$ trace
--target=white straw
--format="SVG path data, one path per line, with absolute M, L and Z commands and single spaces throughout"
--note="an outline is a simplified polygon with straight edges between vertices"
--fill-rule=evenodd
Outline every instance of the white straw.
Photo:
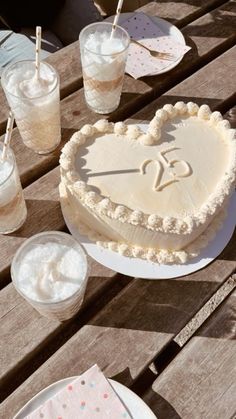
M 6 132 L 4 140 L 3 151 L 2 156 L 2 160 L 4 160 L 6 159 L 9 146 L 11 138 L 13 126 L 14 121 L 14 117 L 11 111 L 9 112 L 9 116 L 8 118 Z
M 119 20 L 120 15 L 123 3 L 123 0 L 119 0 L 118 3 L 115 16 L 114 19 L 112 27 L 112 30 L 110 38 L 113 38 L 116 28 L 118 20 Z
M 36 29 L 36 57 L 35 61 L 36 69 L 36 75 L 38 79 L 40 76 L 40 59 L 41 41 L 41 32 L 42 30 L 40 26 L 37 26 Z

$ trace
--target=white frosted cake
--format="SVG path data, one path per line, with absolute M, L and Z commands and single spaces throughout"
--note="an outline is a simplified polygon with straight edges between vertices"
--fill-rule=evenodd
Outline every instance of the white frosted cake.
M 114 124 L 102 119 L 93 125 L 85 125 L 80 131 L 76 132 L 64 147 L 60 158 L 61 174 L 60 195 L 70 217 L 80 230 L 100 245 L 128 256 L 146 259 L 159 263 L 183 263 L 189 258 L 196 256 L 202 247 L 206 245 L 218 229 L 223 219 L 229 198 L 235 186 L 236 146 L 235 130 L 230 129 L 229 121 L 223 119 L 219 112 L 211 112 L 207 105 L 198 106 L 193 103 L 178 102 L 173 106 L 169 104 L 158 110 L 149 125 L 146 133 L 142 132 L 138 126 L 119 122 Z

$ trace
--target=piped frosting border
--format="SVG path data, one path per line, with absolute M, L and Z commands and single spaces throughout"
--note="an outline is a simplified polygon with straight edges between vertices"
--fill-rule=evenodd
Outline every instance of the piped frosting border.
M 81 129 L 73 135 L 68 143 L 66 143 L 62 150 L 60 161 L 62 180 L 66 178 L 70 185 L 70 191 L 73 195 L 78 197 L 83 204 L 98 215 L 105 215 L 110 218 L 118 220 L 123 223 L 128 223 L 134 225 L 138 225 L 150 230 L 178 234 L 190 234 L 197 227 L 205 223 L 207 219 L 218 211 L 229 196 L 234 187 L 236 172 L 236 131 L 230 127 L 230 123 L 222 117 L 221 113 L 217 111 L 212 113 L 208 105 L 203 105 L 199 106 L 192 102 L 186 104 L 183 102 L 177 102 L 174 106 L 170 104 L 164 105 L 162 109 L 158 109 L 154 117 L 150 122 L 146 134 L 136 125 L 128 125 L 123 122 L 112 123 L 105 120 L 99 120 L 94 125 L 86 124 Z M 228 168 L 216 189 L 210 196 L 207 202 L 195 213 L 182 218 L 182 219 L 167 216 L 163 218 L 156 214 L 147 214 L 138 210 L 133 210 L 126 206 L 117 204 L 113 202 L 108 198 L 97 193 L 81 179 L 75 168 L 75 157 L 78 147 L 84 144 L 86 139 L 99 134 L 112 133 L 127 136 L 131 139 L 139 141 L 146 146 L 150 146 L 158 142 L 161 137 L 161 127 L 167 120 L 179 116 L 196 116 L 202 120 L 208 121 L 220 131 L 231 149 Z
M 182 250 L 176 251 L 170 251 L 165 249 L 151 248 L 144 248 L 140 246 L 136 246 L 129 243 L 112 241 L 101 235 L 86 225 L 80 220 L 79 216 L 74 213 L 67 195 L 66 189 L 63 183 L 60 183 L 59 187 L 61 202 L 63 209 L 71 223 L 74 225 L 81 235 L 86 235 L 91 241 L 96 242 L 97 245 L 115 252 L 127 257 L 144 259 L 154 263 L 165 264 L 184 264 L 190 259 L 197 257 L 202 249 L 213 239 L 225 220 L 227 213 L 226 209 L 221 210 L 213 220 L 206 230 L 192 243 Z

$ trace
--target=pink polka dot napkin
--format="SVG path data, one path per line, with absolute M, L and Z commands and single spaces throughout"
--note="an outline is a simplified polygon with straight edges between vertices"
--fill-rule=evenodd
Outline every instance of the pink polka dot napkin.
M 132 419 L 126 408 L 114 390 L 97 365 L 95 365 L 48 400 L 39 408 L 25 418 L 26 419 L 77 419 L 81 418 L 86 419 L 106 419 L 110 418 L 115 419 Z
M 131 38 L 143 44 L 149 48 L 157 51 L 171 53 L 174 57 L 173 61 L 162 60 L 158 58 L 153 58 L 147 50 L 131 42 L 129 49 L 126 67 L 126 72 L 136 79 L 143 76 L 154 75 L 159 73 L 171 66 L 174 61 L 176 61 L 192 48 L 188 46 L 180 43 L 174 40 L 172 36 L 165 34 L 148 16 L 143 13 L 135 13 L 128 19 L 120 23 L 121 26 L 127 30 Z

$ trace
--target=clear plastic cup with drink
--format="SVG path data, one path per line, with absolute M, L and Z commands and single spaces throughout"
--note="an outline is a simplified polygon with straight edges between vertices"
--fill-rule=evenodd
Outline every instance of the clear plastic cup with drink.
M 13 259 L 11 267 L 11 274 L 13 283 L 18 292 L 39 312 L 46 317 L 63 321 L 70 319 L 78 312 L 83 301 L 88 275 L 88 266 L 86 254 L 77 241 L 70 235 L 66 233 L 51 231 L 37 234 L 26 240 L 17 251 Z
M 59 84 L 59 77 L 56 71 L 52 66 L 45 62 L 40 62 L 40 71 L 36 74 L 35 61 L 25 60 L 11 64 L 5 68 L 2 74 L 1 82 L 10 107 L 14 115 L 20 134 L 25 145 L 34 151 L 40 154 L 46 154 L 52 151 L 59 145 L 61 138 L 60 111 Z
M 5 158 L 3 158 L 3 144 L 0 144 L 0 233 L 5 234 L 10 233 L 20 228 L 24 222 L 27 215 L 27 211 L 17 167 L 13 151 L 9 147 Z
M 119 105 L 122 88 L 130 38 L 128 32 L 120 26 L 116 26 L 114 33 L 111 37 L 112 29 L 112 24 L 107 22 L 98 22 L 87 26 L 82 30 L 79 37 L 83 76 L 85 98 L 88 105 L 91 109 L 97 113 L 106 114 L 115 110 Z

